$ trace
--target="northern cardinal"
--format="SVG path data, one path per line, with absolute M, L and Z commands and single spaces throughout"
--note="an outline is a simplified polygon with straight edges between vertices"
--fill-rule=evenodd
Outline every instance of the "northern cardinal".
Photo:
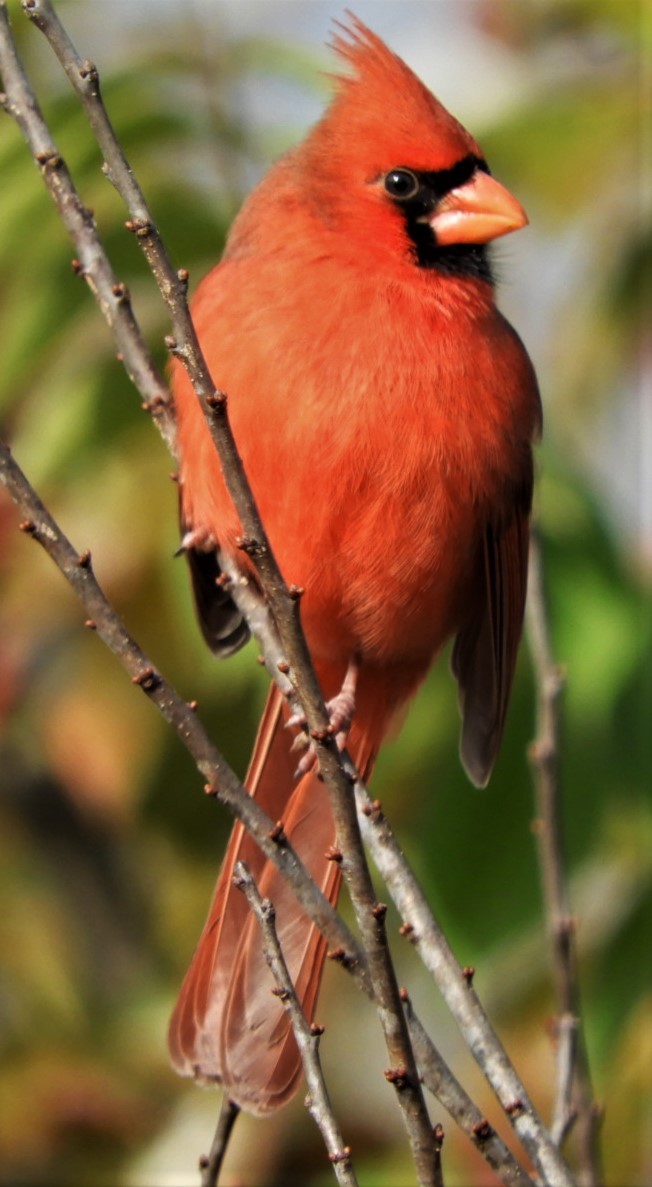
M 333 43 L 348 67 L 324 116 L 299 146 L 280 159 L 249 198 L 233 225 L 221 263 L 203 280 L 193 305 L 194 320 L 212 373 L 228 395 L 232 426 L 262 517 L 285 578 L 303 588 L 302 622 L 325 697 L 336 699 L 348 672 L 347 691 L 358 680 L 347 746 L 362 777 L 368 779 L 383 738 L 450 636 L 455 638 L 452 663 L 462 711 L 461 759 L 473 784 L 486 785 L 500 745 L 523 619 L 533 472 L 531 443 L 540 428 L 540 404 L 534 371 L 519 337 L 496 308 L 487 243 L 527 223 L 522 206 L 491 175 L 476 142 L 375 34 L 353 17 Z M 231 885 L 234 863 L 241 858 L 275 906 L 280 940 L 308 1020 L 313 1016 L 326 948 L 278 873 L 236 824 L 206 923 L 170 1022 L 169 1043 L 174 1068 L 182 1074 L 221 1083 L 231 1100 L 259 1115 L 283 1105 L 296 1089 L 301 1067 L 294 1039 L 261 953 L 259 931 L 242 894 Z M 247 642 L 248 628 L 217 579 L 216 543 L 251 571 L 236 541 L 241 532 L 200 407 L 182 368 L 173 368 L 180 460 L 182 527 L 203 634 L 216 654 L 226 657 Z M 246 786 L 284 831 L 333 903 L 341 882 L 337 864 L 324 856 L 336 840 L 327 794 L 309 761 L 298 781 L 284 698 L 272 687 L 256 740 Z

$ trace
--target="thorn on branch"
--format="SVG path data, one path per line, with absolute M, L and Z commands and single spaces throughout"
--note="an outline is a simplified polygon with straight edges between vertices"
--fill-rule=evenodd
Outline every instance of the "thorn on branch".
M 27 519 L 20 522 L 18 526 L 20 531 L 33 536 L 36 536 L 38 530 L 37 525 L 33 519 Z
M 236 546 L 247 555 L 255 559 L 259 559 L 265 555 L 267 551 L 267 547 L 254 538 L 242 535 L 236 538 Z
M 290 597 L 293 601 L 298 601 L 301 599 L 305 592 L 304 588 L 292 583 L 288 589 L 288 593 Z
M 462 971 L 464 980 L 469 987 L 473 986 L 472 985 L 476 970 L 474 966 L 465 966 Z
M 177 277 L 180 283 L 184 290 L 187 290 L 188 286 L 190 273 L 188 269 L 184 267 L 178 269 L 177 273 Z
M 138 674 L 132 677 L 132 683 L 142 688 L 145 693 L 150 694 L 160 685 L 161 681 L 160 677 L 153 667 L 148 667 Z
M 47 150 L 35 153 L 35 159 L 43 170 L 49 169 L 54 170 L 59 168 L 63 163 L 61 156 L 53 150 Z
M 99 73 L 95 64 L 89 59 L 85 59 L 79 69 L 79 77 L 86 82 L 90 87 L 95 86 L 99 83 Z
M 278 671 L 285 675 L 289 674 L 290 670 L 290 666 L 288 662 L 284 660 L 279 660 L 276 665 Z
M 125 303 L 129 301 L 130 297 L 127 285 L 123 282 L 117 282 L 111 286 L 111 290 L 118 303 Z
M 472 1132 L 475 1138 L 478 1143 L 483 1143 L 487 1141 L 492 1137 L 494 1132 L 493 1128 L 487 1119 L 483 1118 L 472 1126 Z
M 384 920 L 387 912 L 387 904 L 378 901 L 372 908 L 371 912 L 374 918 L 379 921 Z
M 325 1030 L 325 1026 L 313 1022 L 310 1025 L 310 1032 L 313 1037 L 317 1038 L 324 1034 Z
M 351 958 L 346 953 L 344 947 L 338 946 L 327 951 L 326 958 L 340 964 L 346 968 L 351 966 Z
M 412 924 L 408 922 L 403 922 L 399 928 L 399 934 L 403 937 L 409 939 L 413 942 L 417 938 L 414 933 L 414 928 Z
M 328 850 L 324 853 L 325 860 L 341 863 L 343 859 L 342 851 L 335 846 L 330 846 Z
M 187 703 L 187 707 L 191 712 L 196 713 L 198 709 L 198 700 L 192 700 Z
M 211 798 L 216 798 L 218 795 L 218 788 L 212 784 L 208 783 L 205 784 L 203 789 L 205 794 L 206 795 Z
M 85 273 L 84 267 L 82 263 L 79 259 L 75 257 L 71 262 L 71 268 L 75 276 L 83 277 Z
M 77 564 L 80 568 L 85 569 L 91 569 L 91 553 L 89 549 L 86 549 L 78 556 L 77 560 Z
M 96 621 L 90 618 L 85 620 L 84 624 L 85 628 L 90 629 L 88 630 L 95 631 L 97 628 Z
M 287 839 L 282 820 L 278 820 L 273 827 L 268 833 L 269 838 L 278 845 L 282 845 L 286 843 Z
M 130 232 L 135 234 L 142 239 L 149 237 L 153 232 L 153 225 L 146 219 L 137 218 L 139 219 L 127 219 L 124 224 L 126 229 Z
M 216 390 L 216 391 L 206 396 L 205 401 L 207 405 L 212 411 L 221 412 L 226 408 L 227 402 L 227 397 L 225 393 Z
M 399 997 L 401 1001 L 405 1004 L 410 1004 L 410 998 L 409 991 L 404 987 L 399 988 Z
M 384 1074 L 386 1080 L 394 1086 L 399 1091 L 407 1087 L 410 1081 L 409 1073 L 407 1068 L 403 1066 L 385 1069 Z
M 351 1156 L 351 1147 L 345 1146 L 339 1151 L 331 1153 L 328 1156 L 330 1161 L 335 1164 L 342 1163 L 350 1160 Z
M 364 815 L 377 823 L 382 815 L 382 805 L 380 800 L 377 799 L 364 805 L 362 809 Z
M 523 1103 L 519 1098 L 505 1105 L 505 1112 L 510 1117 L 514 1117 L 519 1115 L 524 1112 L 524 1107 Z
M 144 401 L 141 405 L 142 410 L 143 410 L 154 416 L 160 413 L 166 406 L 166 402 L 162 396 L 157 395 L 148 401 Z
M 445 1137 L 445 1132 L 441 1123 L 437 1123 L 433 1129 L 433 1140 L 435 1145 L 435 1149 L 438 1153 L 441 1151 Z

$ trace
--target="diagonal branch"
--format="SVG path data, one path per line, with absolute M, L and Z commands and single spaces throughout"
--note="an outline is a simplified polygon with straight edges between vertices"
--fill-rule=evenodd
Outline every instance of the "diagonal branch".
M 214 1134 L 210 1150 L 208 1156 L 202 1155 L 199 1160 L 200 1178 L 200 1187 L 217 1187 L 218 1180 L 231 1135 L 236 1121 L 241 1111 L 239 1106 L 233 1101 L 224 1096 L 222 1100 L 218 1121 Z
M 92 64 L 80 62 L 48 0 L 26 0 L 24 7 L 50 40 L 93 120 L 105 157 L 105 170 L 129 205 L 129 228 L 137 234 L 172 315 L 174 333 L 168 345 L 185 363 L 210 421 L 249 548 L 253 549 L 281 641 L 274 644 L 274 627 L 266 633 L 267 665 L 278 680 L 278 662 L 287 663 L 315 738 L 321 767 L 335 791 L 334 804 L 340 846 L 367 951 L 371 954 L 375 999 L 379 1005 L 390 1052 L 398 1056 L 392 1067 L 402 1105 L 409 1096 L 408 1123 L 423 1182 L 436 1177 L 436 1157 L 410 1051 L 405 1022 L 389 957 L 384 926 L 361 849 L 349 783 L 327 729 L 328 720 L 300 630 L 297 599 L 282 582 L 255 510 L 228 423 L 225 397 L 215 389 L 194 334 L 186 303 L 187 273 L 173 271 L 148 210 L 122 155 L 101 102 L 97 72 Z M 99 245 L 91 217 L 79 198 L 43 122 L 35 99 L 11 45 L 5 5 L 0 3 L 2 71 L 11 97 L 3 103 L 20 125 L 80 254 L 79 272 L 85 276 L 113 330 L 130 372 L 170 445 L 174 441 L 168 391 L 151 363 L 131 311 L 126 290 L 113 276 Z M 506 1182 L 527 1183 L 528 1179 L 502 1143 L 482 1119 L 449 1072 L 447 1082 L 440 1057 L 413 1017 L 409 1027 L 427 1080 Z M 546 1181 L 563 1184 L 571 1182 L 537 1117 L 525 1109 L 515 1128 L 527 1147 L 531 1141 L 539 1156 L 531 1152 Z M 262 624 L 253 630 L 259 637 L 265 629 L 265 611 L 253 585 L 243 586 L 237 575 L 232 593 L 236 601 L 247 596 Z M 471 1011 L 470 1033 L 476 1035 L 476 1049 L 480 1051 L 489 1034 L 472 1016 L 477 1000 L 468 985 L 456 1016 Z M 371 993 L 366 967 L 349 932 L 343 949 L 354 956 L 352 970 L 365 992 Z M 502 1080 L 496 1090 L 507 1113 L 520 1116 L 526 1095 L 510 1096 Z M 430 926 L 413 894 L 404 916 L 414 918 L 423 937 Z M 341 921 L 335 916 L 319 924 L 331 940 Z M 456 963 L 449 971 L 451 984 L 467 983 Z M 313 919 L 324 905 L 312 903 L 305 908 Z M 498 1043 L 491 1062 L 500 1064 L 502 1049 Z M 447 959 L 437 958 L 433 963 L 447 967 Z M 392 891 L 400 905 L 400 886 Z M 409 1094 L 401 1074 L 405 1069 Z
M 346 1146 L 330 1101 L 319 1058 L 319 1044 L 323 1028 L 308 1023 L 299 1002 L 276 932 L 274 905 L 267 899 L 262 899 L 255 882 L 245 863 L 240 862 L 235 866 L 234 882 L 245 895 L 261 929 L 264 955 L 276 982 L 276 993 L 290 1017 L 293 1031 L 301 1057 L 308 1088 L 306 1106 L 321 1131 L 336 1178 L 341 1187 L 358 1187 L 351 1160 L 351 1149 Z
M 377 802 L 372 803 L 362 785 L 355 786 L 363 827 L 363 833 L 379 871 L 409 931 L 410 939 L 433 977 L 466 1042 L 492 1088 L 507 1117 L 545 1182 L 572 1187 L 572 1176 L 560 1156 L 490 1022 L 472 985 L 473 970 L 462 968 L 453 953 Z M 493 1131 L 485 1120 L 472 1126 L 477 1143 L 481 1145 Z
M 343 853 L 342 870 L 352 901 L 368 962 L 377 1009 L 391 1064 L 389 1071 L 407 1130 L 420 1183 L 432 1184 L 435 1146 L 385 934 L 384 919 L 373 914 L 376 899 L 362 844 L 349 777 L 345 772 L 300 623 L 298 599 L 283 580 L 255 504 L 229 423 L 226 396 L 216 389 L 192 326 L 186 304 L 187 273 L 177 274 L 176 284 L 169 284 L 167 256 L 157 249 L 155 258 L 163 267 L 153 269 L 176 328 L 183 330 L 183 337 L 168 343 L 188 372 L 207 420 L 221 462 L 226 484 L 239 516 L 243 532 L 243 549 L 255 559 L 256 569 L 278 631 L 285 661 L 316 747 L 321 770 L 329 789 L 339 848 Z M 48 132 L 12 41 L 4 3 L 0 7 L 3 29 L 2 72 L 12 100 L 6 104 L 43 169 L 47 185 L 73 238 L 83 233 L 85 249 L 92 221 L 80 202 L 68 172 Z M 25 0 L 25 10 L 46 34 L 54 27 L 59 53 L 69 54 L 70 41 L 63 40 L 49 0 Z M 84 96 L 96 115 L 101 101 L 96 69 L 74 58 L 69 69 L 85 75 Z M 118 323 L 104 284 L 96 290 L 103 311 L 115 334 Z M 126 289 L 109 274 L 108 285 L 114 299 L 131 314 Z M 141 227 L 143 243 L 161 244 L 153 219 L 149 216 Z M 114 185 L 130 169 L 122 154 L 113 153 L 112 165 Z M 124 186 L 126 201 L 137 201 L 141 221 L 146 210 L 142 196 L 131 184 Z M 151 410 L 167 419 L 166 399 L 159 393 L 150 404 Z M 115 140 L 109 121 L 99 121 L 104 139 Z M 90 263 L 84 250 L 82 269 Z M 86 275 L 92 288 L 94 273 Z
M 339 964 L 351 974 L 358 988 L 374 1000 L 363 952 L 336 912 L 317 888 L 287 844 L 279 845 L 273 823 L 249 796 L 206 735 L 193 705 L 186 703 L 156 670 L 129 634 L 103 594 L 93 574 L 89 554 L 79 554 L 44 507 L 5 445 L 0 442 L 0 479 L 23 516 L 21 528 L 39 542 L 61 570 L 79 598 L 87 616 L 86 627 L 95 630 L 135 682 L 140 685 L 173 728 L 203 774 L 209 788 L 243 823 L 290 883 L 304 909 L 326 935 Z M 509 1187 L 530 1187 L 530 1181 L 497 1134 L 486 1135 L 480 1140 L 482 1117 L 439 1055 L 407 1001 L 406 1008 L 410 1032 L 425 1083 L 479 1148 L 490 1166 Z M 216 1161 L 209 1156 L 210 1166 Z
M 93 573 L 90 553 L 77 551 L 38 497 L 4 443 L 0 442 L 0 480 L 22 515 L 21 529 L 38 541 L 55 562 L 83 605 L 87 617 L 85 626 L 95 631 L 120 662 L 134 684 L 140 687 L 174 730 L 206 781 L 206 792 L 223 803 L 254 837 L 258 845 L 290 883 L 303 908 L 328 938 L 330 944 L 340 948 L 362 988 L 370 994 L 369 977 L 363 952 L 355 938 L 309 875 L 302 863 L 285 838 L 279 839 L 275 824 L 248 793 L 207 735 L 197 715 L 195 705 L 186 703 L 154 666 L 130 634 L 107 600 Z

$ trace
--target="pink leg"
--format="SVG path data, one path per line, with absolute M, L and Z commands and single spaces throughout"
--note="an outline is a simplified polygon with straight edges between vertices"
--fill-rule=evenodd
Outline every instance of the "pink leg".
M 360 662 L 354 657 L 349 662 L 340 691 L 326 703 L 332 733 L 340 750 L 344 749 L 355 712 L 356 705 L 355 696 Z M 300 760 L 295 773 L 297 777 L 305 774 L 315 766 L 317 759 L 314 743 L 308 742 L 304 753 Z M 288 727 L 300 726 L 304 731 L 307 724 L 303 715 L 295 714 L 286 722 Z M 302 745 L 305 735 L 297 735 L 296 743 Z

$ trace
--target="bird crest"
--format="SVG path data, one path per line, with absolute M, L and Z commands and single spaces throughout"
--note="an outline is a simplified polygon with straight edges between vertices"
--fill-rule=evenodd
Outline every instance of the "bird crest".
M 334 21 L 335 32 L 329 46 L 349 67 L 348 72 L 331 74 L 336 94 L 318 128 L 323 127 L 330 140 L 337 141 L 339 128 L 346 128 L 348 145 L 355 144 L 363 154 L 374 153 L 386 168 L 388 163 L 409 165 L 415 168 L 434 170 L 446 169 L 467 154 L 482 155 L 475 140 L 435 97 L 406 64 L 386 46 L 384 42 L 350 11 L 345 22 Z

